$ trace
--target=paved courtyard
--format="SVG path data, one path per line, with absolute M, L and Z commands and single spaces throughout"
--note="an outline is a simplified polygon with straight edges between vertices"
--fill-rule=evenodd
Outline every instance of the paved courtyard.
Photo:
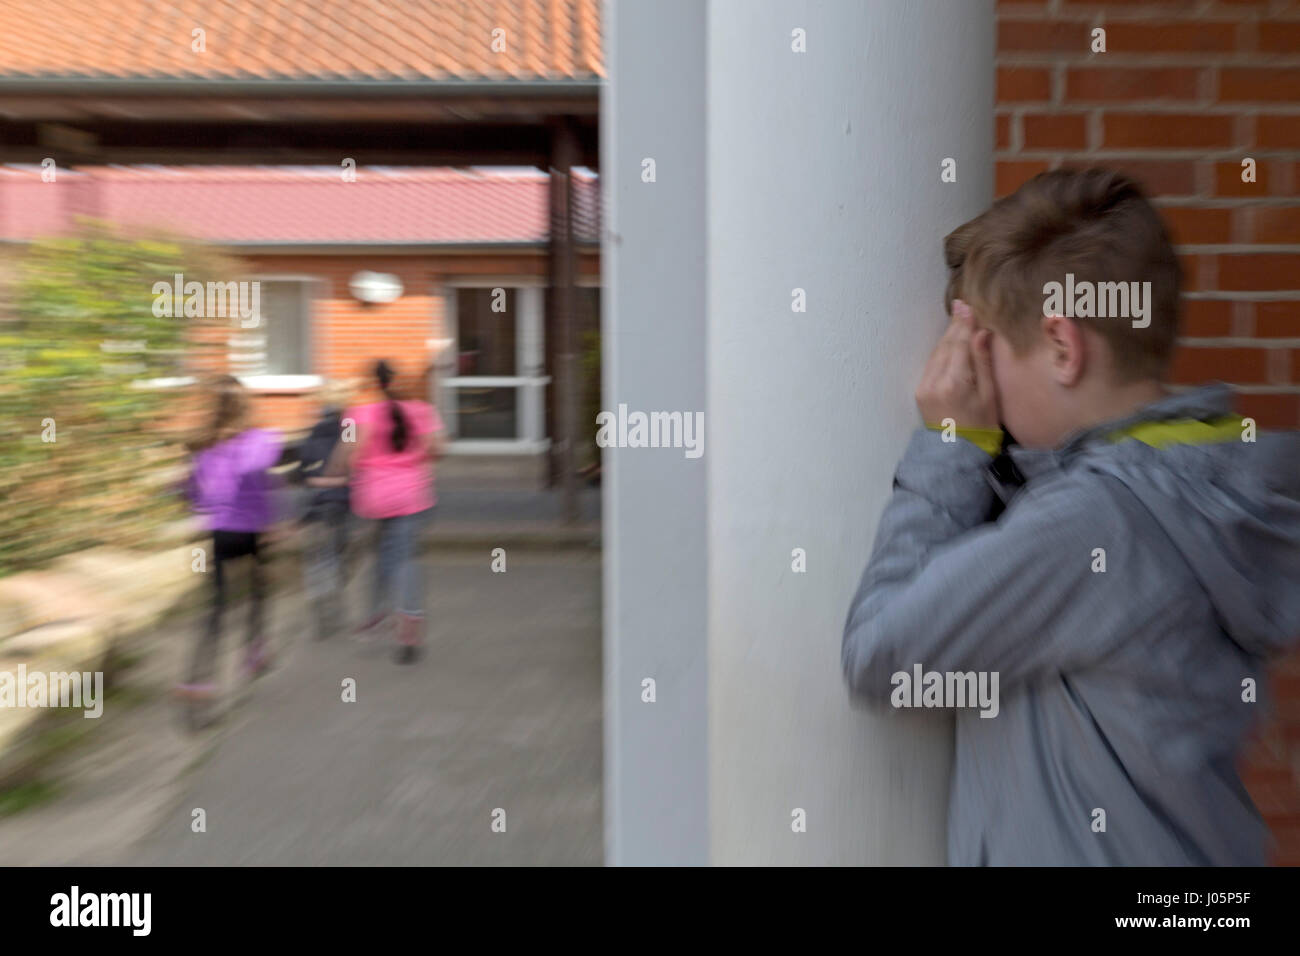
M 601 763 L 600 551 L 573 549 L 508 551 L 507 573 L 492 573 L 489 549 L 432 551 L 421 559 L 428 593 L 429 639 L 425 656 L 412 667 L 393 664 L 390 648 L 361 648 L 344 638 L 311 641 L 303 595 L 284 567 L 270 617 L 281 659 L 275 671 L 233 694 L 227 717 L 197 738 L 184 732 L 166 692 L 194 638 L 197 607 L 179 615 L 129 648 L 134 657 L 99 725 L 53 764 L 51 797 L 0 820 L 0 839 L 10 863 L 216 865 L 317 864 L 602 864 Z M 362 566 L 346 592 L 348 606 L 360 608 L 369 569 Z M 233 650 L 242 608 L 228 615 L 227 650 Z M 356 702 L 342 701 L 345 679 L 355 680 Z M 195 809 L 205 812 L 206 833 L 192 830 Z M 226 654 L 227 687 L 234 681 L 234 653 Z M 493 830 L 504 811 L 505 832 Z

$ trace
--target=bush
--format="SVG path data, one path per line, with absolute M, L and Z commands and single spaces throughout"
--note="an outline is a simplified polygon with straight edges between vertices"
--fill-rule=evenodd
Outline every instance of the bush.
M 210 250 L 180 241 L 128 237 L 103 224 L 85 223 L 79 236 L 34 242 L 19 254 L 4 289 L 8 304 L 0 318 L 0 539 L 0 575 L 36 566 L 62 554 L 103 543 L 129 547 L 148 543 L 162 523 L 183 515 L 180 503 L 159 480 L 179 463 L 182 449 L 168 436 L 167 419 L 181 397 L 176 391 L 139 387 L 143 380 L 192 374 L 208 321 L 153 315 L 153 285 L 178 273 L 200 281 L 231 275 L 235 264 Z

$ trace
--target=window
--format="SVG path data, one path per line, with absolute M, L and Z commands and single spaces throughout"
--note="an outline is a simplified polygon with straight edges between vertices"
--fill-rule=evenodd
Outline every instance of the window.
M 259 326 L 247 329 L 239 328 L 237 322 L 231 334 L 229 351 L 231 371 L 238 376 L 298 376 L 311 374 L 310 325 L 312 281 L 304 279 L 256 279 L 261 322 Z
M 518 439 L 518 386 L 472 381 L 476 379 L 517 376 L 518 363 L 517 342 L 519 316 L 519 289 L 497 287 L 493 288 L 461 288 L 456 295 L 457 321 L 457 376 L 470 380 L 458 388 L 454 434 L 461 439 Z
M 461 376 L 513 376 L 517 374 L 516 334 L 518 315 L 518 290 L 511 288 L 487 289 L 464 288 L 457 293 L 458 362 L 457 374 Z
M 549 379 L 543 375 L 543 343 L 542 288 L 534 283 L 512 285 L 507 281 L 479 286 L 455 286 L 451 289 L 454 349 L 440 392 L 441 409 L 454 444 L 461 451 L 534 453 L 544 444 L 544 391 Z
M 475 387 L 471 385 L 462 385 L 458 390 L 456 436 L 461 439 L 502 439 L 513 440 L 518 438 L 517 388 L 512 386 L 500 387 Z

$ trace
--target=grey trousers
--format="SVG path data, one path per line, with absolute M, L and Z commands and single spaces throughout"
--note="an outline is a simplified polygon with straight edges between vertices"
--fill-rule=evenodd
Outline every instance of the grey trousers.
M 393 609 L 392 598 L 396 598 L 396 609 L 400 614 L 423 615 L 424 578 L 418 562 L 419 536 L 430 520 L 435 509 L 431 508 L 418 513 L 377 520 L 377 531 L 375 571 L 371 610 L 373 618 Z

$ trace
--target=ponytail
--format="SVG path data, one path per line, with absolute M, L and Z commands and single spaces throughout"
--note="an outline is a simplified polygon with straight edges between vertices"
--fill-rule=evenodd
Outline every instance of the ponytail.
M 391 389 L 396 372 L 385 360 L 380 360 L 376 366 L 375 371 L 380 387 L 388 401 L 388 407 L 392 420 L 391 442 L 393 450 L 400 453 L 406 448 L 409 440 L 409 425 L 399 402 L 395 397 Z

